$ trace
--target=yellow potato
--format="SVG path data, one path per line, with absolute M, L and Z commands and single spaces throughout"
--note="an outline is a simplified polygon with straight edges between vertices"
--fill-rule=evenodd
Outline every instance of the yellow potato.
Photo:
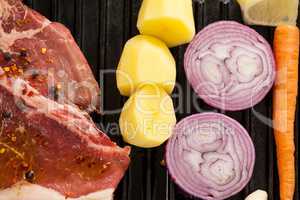
M 195 34 L 195 25 L 194 21 L 192 4 L 192 0 L 143 0 L 143 2 L 139 14 L 138 19 L 137 26 L 141 34 L 150 35 L 154 36 L 162 40 L 170 47 L 177 46 L 191 41 Z
M 155 38 L 150 36 L 138 35 L 129 40 L 125 45 L 123 52 L 120 59 L 117 71 L 117 86 L 121 94 L 125 96 L 130 96 L 141 84 L 150 83 L 150 84 L 154 83 L 165 89 L 166 92 L 170 94 L 173 90 L 175 85 L 176 73 L 176 64 L 174 59 L 167 46 L 161 41 Z
M 119 122 L 121 131 L 124 141 L 130 144 L 140 147 L 149 148 L 156 147 L 160 145 L 166 141 L 171 135 L 172 129 L 176 123 L 176 119 L 172 100 L 170 96 L 162 89 L 154 84 L 150 85 L 145 85 L 138 89 L 128 100 L 125 104 L 122 111 Z

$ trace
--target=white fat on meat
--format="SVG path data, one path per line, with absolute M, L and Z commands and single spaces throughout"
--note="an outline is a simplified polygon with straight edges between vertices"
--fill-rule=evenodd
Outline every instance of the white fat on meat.
M 4 79 L 0 80 L 0 84 L 12 93 L 15 97 L 19 97 L 24 101 L 26 105 L 30 106 L 27 111 L 27 115 L 33 115 L 37 113 L 43 113 L 52 119 L 56 120 L 60 123 L 65 125 L 69 128 L 75 127 L 81 129 L 77 126 L 83 125 L 81 126 L 84 127 L 84 131 L 88 134 L 94 135 L 98 135 L 99 132 L 86 116 L 89 115 L 73 106 L 66 104 L 62 104 L 58 103 L 39 94 L 39 93 L 35 88 L 31 87 L 29 83 L 23 79 L 17 78 L 11 78 L 9 79 Z M 62 111 L 67 111 L 66 116 L 60 115 L 58 120 L 56 114 Z M 61 117 L 65 117 L 68 119 L 67 121 L 61 120 Z M 31 111 L 30 107 L 35 109 Z M 31 92 L 33 95 L 29 95 Z
M 13 94 L 16 98 L 20 98 L 25 102 L 25 106 L 30 106 L 28 110 L 26 111 L 28 116 L 37 114 L 41 113 L 63 125 L 73 132 L 80 135 L 81 138 L 87 141 L 90 141 L 86 144 L 91 148 L 105 152 L 110 152 L 112 149 L 112 147 L 95 144 L 88 136 L 98 136 L 100 131 L 86 116 L 88 115 L 87 113 L 67 104 L 61 104 L 56 102 L 41 95 L 35 88 L 31 87 L 29 83 L 23 79 L 17 78 L 12 78 L 8 79 L 3 77 L 0 81 L 0 85 L 5 88 Z M 123 149 L 119 147 L 113 147 L 114 151 L 123 151 Z M 28 97 L 28 94 L 32 92 L 34 95 Z M 23 92 L 26 87 L 26 93 Z M 62 114 L 66 112 L 67 110 L 66 115 Z M 65 120 L 61 119 L 65 118 Z
M 113 200 L 113 195 L 114 189 L 112 188 L 99 191 L 83 196 L 76 198 L 68 198 L 64 196 L 56 191 L 42 186 L 25 182 L 21 182 L 17 184 L 16 184 L 9 188 L 0 191 L 0 200 Z

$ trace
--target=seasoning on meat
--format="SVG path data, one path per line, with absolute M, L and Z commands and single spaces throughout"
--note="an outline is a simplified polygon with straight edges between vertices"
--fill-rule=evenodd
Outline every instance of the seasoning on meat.
M 27 55 L 27 50 L 24 48 L 22 48 L 20 52 L 20 56 L 22 57 L 26 57 Z
M 47 50 L 46 48 L 42 48 L 41 51 L 42 54 L 46 54 Z
M 0 154 L 4 154 L 6 151 L 6 149 L 5 148 L 1 148 L 0 150 Z
M 32 182 L 34 179 L 34 171 L 32 170 L 30 170 L 26 172 L 25 175 L 25 180 L 29 181 L 27 182 Z
M 7 111 L 6 111 L 2 113 L 2 115 L 4 119 L 8 119 L 12 118 L 12 113 Z
M 10 53 L 6 52 L 3 54 L 5 60 L 8 61 L 10 61 L 12 59 L 12 55 Z

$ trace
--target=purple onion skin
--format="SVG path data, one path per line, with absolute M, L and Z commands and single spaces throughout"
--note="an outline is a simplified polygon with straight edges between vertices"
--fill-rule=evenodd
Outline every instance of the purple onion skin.
M 234 195 L 241 191 L 251 179 L 255 162 L 255 151 L 254 146 L 250 137 L 246 130 L 236 121 L 222 114 L 214 113 L 204 113 L 202 114 L 196 114 L 186 118 L 179 122 L 174 128 L 173 133 L 166 146 L 165 158 L 168 171 L 173 181 L 184 191 L 191 196 L 205 200 L 222 200 Z M 220 170 L 223 172 L 217 171 L 211 171 L 216 173 L 205 174 L 207 166 L 212 167 L 208 170 Z M 206 163 L 211 155 L 217 156 L 213 163 Z M 237 149 L 232 153 L 230 149 L 233 147 Z M 212 131 L 219 128 L 220 132 Z M 213 140 L 215 136 L 218 140 Z M 227 163 L 222 162 L 227 159 Z M 219 142 L 220 146 L 215 144 Z M 214 179 L 219 176 L 220 179 Z M 205 143 L 208 139 L 209 143 Z M 191 145 L 193 141 L 194 145 Z
M 268 42 L 254 30 L 246 26 L 233 21 L 220 21 L 209 25 L 198 33 L 188 47 L 185 53 L 184 60 L 184 65 L 187 78 L 195 91 L 206 103 L 214 107 L 224 110 L 235 111 L 247 109 L 259 103 L 265 97 L 272 87 L 274 82 L 276 73 L 274 56 L 271 48 Z

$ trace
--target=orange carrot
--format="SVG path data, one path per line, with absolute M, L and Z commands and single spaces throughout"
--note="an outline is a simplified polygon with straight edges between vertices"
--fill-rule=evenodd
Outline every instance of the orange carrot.
M 295 150 L 294 137 L 294 127 L 296 106 L 298 86 L 298 71 L 299 49 L 299 30 L 296 26 L 286 25 L 281 25 L 276 28 L 274 38 L 274 48 L 277 70 L 277 76 L 274 93 L 273 116 L 273 121 L 277 155 L 277 160 L 280 184 L 280 200 L 293 200 L 293 198 L 295 187 L 295 159 L 294 154 Z

